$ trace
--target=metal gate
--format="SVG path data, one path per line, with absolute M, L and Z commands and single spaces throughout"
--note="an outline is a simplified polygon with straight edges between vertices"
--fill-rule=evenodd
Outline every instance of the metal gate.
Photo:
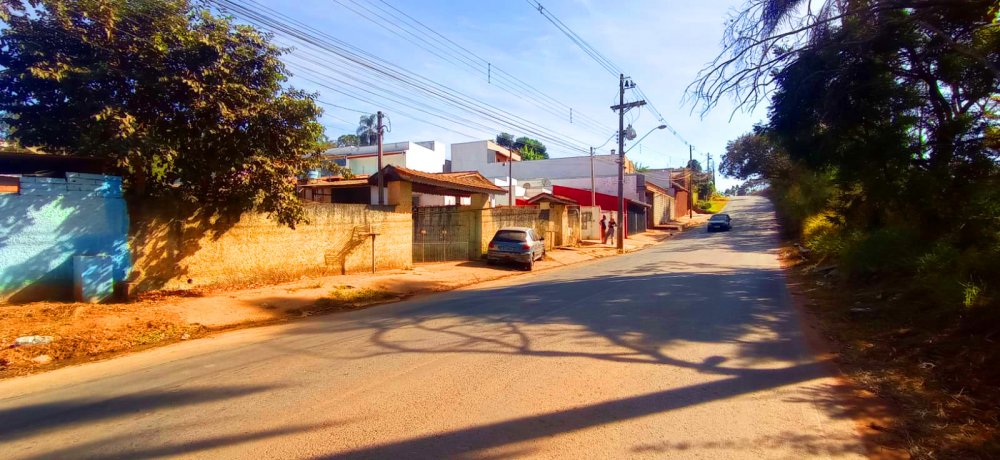
M 468 260 L 470 252 L 470 241 L 473 237 L 469 212 L 460 210 L 455 206 L 439 206 L 437 207 L 418 207 L 413 209 L 413 259 L 414 263 L 427 262 L 436 262 L 462 260 Z

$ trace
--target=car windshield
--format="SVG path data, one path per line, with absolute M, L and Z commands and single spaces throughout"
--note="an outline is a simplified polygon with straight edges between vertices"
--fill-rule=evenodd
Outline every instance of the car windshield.
M 725 214 L 717 214 L 710 217 L 710 221 L 725 221 L 729 216 Z
M 526 232 L 522 231 L 505 230 L 501 230 L 493 237 L 494 241 L 519 242 L 527 242 L 527 236 Z

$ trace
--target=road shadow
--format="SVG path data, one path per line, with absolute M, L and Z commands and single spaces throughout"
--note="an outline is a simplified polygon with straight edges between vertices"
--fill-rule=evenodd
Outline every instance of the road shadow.
M 276 390 L 275 386 L 235 386 L 229 387 L 167 391 L 154 391 L 103 399 L 66 399 L 61 401 L 41 404 L 27 404 L 16 408 L 0 410 L 0 444 L 17 440 L 53 430 L 78 426 L 169 408 L 185 406 L 196 406 L 216 401 L 239 398 L 244 396 Z

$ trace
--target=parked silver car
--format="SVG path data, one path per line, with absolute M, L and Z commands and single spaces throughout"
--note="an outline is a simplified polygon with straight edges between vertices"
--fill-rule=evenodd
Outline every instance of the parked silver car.
M 498 230 L 490 242 L 487 254 L 487 263 L 491 265 L 500 262 L 514 262 L 522 265 L 528 270 L 532 270 L 535 261 L 543 259 L 545 255 L 544 237 L 540 236 L 534 229 L 523 227 L 506 227 Z

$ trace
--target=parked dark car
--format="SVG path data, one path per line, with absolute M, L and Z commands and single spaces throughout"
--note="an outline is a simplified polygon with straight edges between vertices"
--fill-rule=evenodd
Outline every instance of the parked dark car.
M 532 270 L 535 261 L 544 258 L 545 252 L 544 239 L 534 229 L 523 227 L 505 227 L 497 231 L 489 244 L 487 255 L 487 263 L 491 265 L 501 262 L 513 262 L 521 265 L 528 270 Z
M 731 217 L 727 214 L 719 213 L 721 214 L 716 214 L 710 217 L 708 221 L 707 232 L 719 231 L 727 231 L 732 229 L 732 221 Z

